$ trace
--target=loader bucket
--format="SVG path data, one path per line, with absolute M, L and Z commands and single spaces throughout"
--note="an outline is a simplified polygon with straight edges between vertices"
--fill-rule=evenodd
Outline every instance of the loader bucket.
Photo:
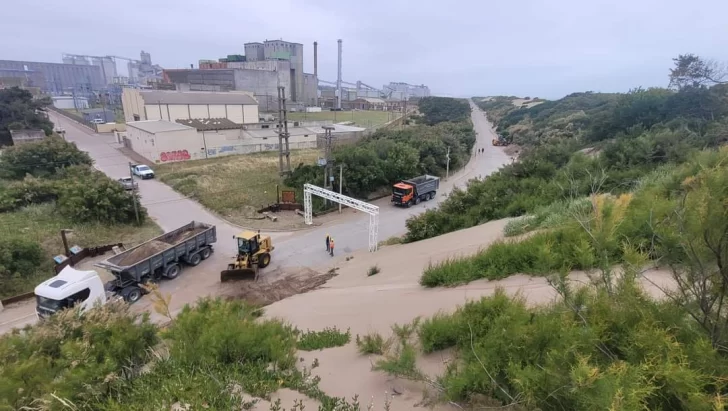
M 221 282 L 234 281 L 254 281 L 257 279 L 256 270 L 252 268 L 244 268 L 242 269 L 231 269 L 225 270 L 221 272 L 220 277 Z

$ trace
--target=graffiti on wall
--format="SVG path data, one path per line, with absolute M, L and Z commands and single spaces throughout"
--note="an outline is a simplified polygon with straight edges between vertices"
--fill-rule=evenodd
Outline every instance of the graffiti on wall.
M 178 161 L 189 160 L 191 157 L 187 150 L 179 150 L 175 151 L 163 152 L 160 155 L 160 160 L 163 162 L 174 161 Z

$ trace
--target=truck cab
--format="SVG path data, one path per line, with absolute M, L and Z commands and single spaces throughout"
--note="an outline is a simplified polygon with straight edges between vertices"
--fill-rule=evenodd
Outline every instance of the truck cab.
M 392 202 L 398 205 L 402 205 L 411 204 L 412 201 L 415 194 L 414 192 L 414 188 L 412 185 L 402 182 L 393 185 L 393 191 Z
M 71 308 L 77 305 L 85 312 L 97 303 L 103 304 L 107 302 L 106 290 L 102 281 L 97 272 L 92 270 L 84 271 L 75 269 L 68 265 L 57 275 L 45 281 L 37 286 L 34 291 L 36 298 L 36 314 L 39 319 L 47 318 L 57 312 L 67 308 Z
M 132 173 L 135 175 L 141 178 L 142 179 L 149 179 L 154 178 L 154 172 L 149 166 L 141 164 L 136 164 L 138 165 L 131 165 Z

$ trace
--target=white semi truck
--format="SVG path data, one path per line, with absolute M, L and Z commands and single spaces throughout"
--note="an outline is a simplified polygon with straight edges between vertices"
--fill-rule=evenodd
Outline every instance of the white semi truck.
M 197 266 L 201 261 L 210 257 L 213 251 L 212 245 L 216 240 L 216 226 L 194 221 L 184 226 L 129 249 L 95 265 L 107 270 L 115 277 L 105 285 L 95 270 L 80 270 L 67 266 L 57 275 L 37 286 L 34 291 L 36 298 L 36 313 L 39 318 L 45 318 L 60 310 L 80 305 L 82 311 L 89 309 L 97 303 L 104 304 L 113 298 L 122 298 L 131 304 L 137 301 L 145 294 L 144 284 L 157 282 L 164 278 L 172 280 L 178 277 L 184 265 Z

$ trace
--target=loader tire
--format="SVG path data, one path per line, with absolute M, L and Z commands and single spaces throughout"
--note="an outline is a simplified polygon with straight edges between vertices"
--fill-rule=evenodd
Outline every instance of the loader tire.
M 271 258 L 270 254 L 266 253 L 264 253 L 259 256 L 258 263 L 258 267 L 260 268 L 264 268 L 268 266 L 270 264 Z

